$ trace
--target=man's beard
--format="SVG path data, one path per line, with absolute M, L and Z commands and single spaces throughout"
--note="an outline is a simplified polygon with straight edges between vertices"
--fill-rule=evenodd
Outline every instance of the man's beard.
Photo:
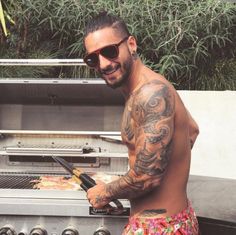
M 131 73 L 132 65 L 133 67 L 133 62 L 132 57 L 129 57 L 123 64 L 123 68 L 124 72 L 120 78 L 119 79 L 119 80 L 112 84 L 111 84 L 105 79 L 104 79 L 108 87 L 115 89 L 120 87 L 126 83 Z

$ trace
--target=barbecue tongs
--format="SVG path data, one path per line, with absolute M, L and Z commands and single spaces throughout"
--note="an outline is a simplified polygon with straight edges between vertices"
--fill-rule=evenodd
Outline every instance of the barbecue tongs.
M 72 177 L 75 181 L 79 183 L 80 187 L 86 191 L 90 188 L 96 185 L 96 182 L 88 175 L 77 168 L 74 167 L 73 164 L 68 162 L 62 158 L 57 156 L 52 156 L 53 159 L 57 162 L 68 172 L 69 172 Z M 119 200 L 115 199 L 111 201 L 117 206 L 115 207 L 111 206 L 110 204 L 105 206 L 108 212 L 115 213 L 117 214 L 122 213 L 123 209 L 123 205 L 122 204 Z

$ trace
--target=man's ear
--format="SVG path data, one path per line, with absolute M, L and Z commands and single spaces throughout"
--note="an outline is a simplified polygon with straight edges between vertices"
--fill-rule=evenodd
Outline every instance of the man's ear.
M 127 39 L 128 45 L 128 47 L 131 54 L 137 51 L 137 44 L 136 40 L 134 36 L 129 36 L 128 41 Z

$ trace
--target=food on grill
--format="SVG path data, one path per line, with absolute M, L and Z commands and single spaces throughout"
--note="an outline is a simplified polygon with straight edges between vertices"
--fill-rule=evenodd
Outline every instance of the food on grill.
M 32 181 L 35 183 L 34 188 L 39 189 L 46 189 L 63 190 L 79 190 L 81 189 L 78 183 L 72 178 L 65 177 L 61 176 L 39 176 L 41 177 L 37 180 Z
M 58 176 L 40 176 L 38 180 L 36 180 L 30 181 L 36 184 L 33 187 L 33 188 L 38 189 L 57 190 L 74 190 L 74 191 L 78 190 L 82 190 L 79 184 L 74 179 L 70 177 Z M 92 174 L 88 174 L 96 181 L 102 181 L 106 183 L 108 183 L 119 178 L 119 176 L 113 175 L 107 175 L 103 173 L 90 173 Z

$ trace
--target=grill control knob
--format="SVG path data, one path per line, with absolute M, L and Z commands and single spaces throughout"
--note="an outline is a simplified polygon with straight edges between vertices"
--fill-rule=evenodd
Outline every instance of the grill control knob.
M 47 235 L 47 231 L 44 229 L 40 227 L 36 227 L 32 229 L 29 235 Z
M 101 227 L 99 228 L 95 231 L 93 235 L 111 235 L 109 231 L 110 230 L 105 229 L 107 228 Z
M 79 235 L 79 233 L 76 229 L 72 228 L 66 228 L 62 233 L 62 235 Z
M 16 233 L 14 229 L 9 226 L 5 226 L 1 228 L 0 231 L 0 235 L 16 235 Z

